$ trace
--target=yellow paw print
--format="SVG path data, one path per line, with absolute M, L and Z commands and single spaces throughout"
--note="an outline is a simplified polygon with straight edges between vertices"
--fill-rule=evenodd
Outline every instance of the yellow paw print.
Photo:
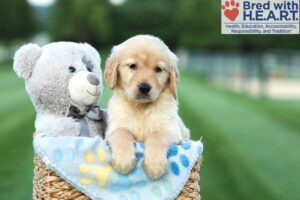
M 106 184 L 110 174 L 112 170 L 112 166 L 105 163 L 106 159 L 106 155 L 104 149 L 101 148 L 97 150 L 96 155 L 91 151 L 86 152 L 85 157 L 85 162 L 87 163 L 81 164 L 79 166 L 79 170 L 84 176 L 84 177 L 80 179 L 80 183 L 84 185 L 89 185 L 93 184 L 93 176 L 95 176 L 98 183 L 100 187 L 105 187 Z M 95 160 L 97 159 L 100 163 L 100 165 L 97 165 Z

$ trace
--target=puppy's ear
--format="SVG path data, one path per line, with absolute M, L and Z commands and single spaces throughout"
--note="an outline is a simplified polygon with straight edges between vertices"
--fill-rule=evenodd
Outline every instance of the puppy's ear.
M 34 44 L 30 43 L 32 44 L 27 44 L 23 46 L 15 52 L 14 59 L 13 68 L 17 75 L 22 78 L 26 80 L 29 79 L 32 73 L 37 60 L 40 56 L 42 53 L 42 48 L 35 44 Z
M 178 60 L 177 56 L 173 53 L 171 51 L 170 62 L 171 67 L 170 72 L 170 89 L 172 94 L 175 99 L 177 99 L 177 85 L 179 81 L 179 75 L 177 66 Z
M 116 47 L 114 47 L 111 54 L 108 58 L 106 62 L 104 73 L 104 78 L 108 85 L 110 89 L 114 89 L 115 85 L 116 87 L 117 81 L 118 65 L 117 52 Z

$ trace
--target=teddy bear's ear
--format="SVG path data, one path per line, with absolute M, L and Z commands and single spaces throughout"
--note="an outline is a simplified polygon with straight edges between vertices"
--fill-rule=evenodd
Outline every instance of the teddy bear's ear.
M 30 77 L 32 73 L 37 60 L 40 56 L 42 52 L 42 48 L 35 44 L 31 44 L 31 43 L 23 46 L 15 52 L 14 59 L 13 67 L 18 76 L 24 78 L 26 81 Z
M 96 62 L 99 62 L 100 64 L 101 60 L 100 56 L 97 50 L 89 44 L 87 43 L 85 43 L 83 44 L 85 49 L 98 61 Z

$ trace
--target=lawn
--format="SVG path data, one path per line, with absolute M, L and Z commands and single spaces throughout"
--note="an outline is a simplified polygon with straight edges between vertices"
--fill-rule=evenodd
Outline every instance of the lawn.
M 181 113 L 187 124 L 191 128 L 194 138 L 200 137 L 196 134 L 202 135 L 204 139 L 205 147 L 201 186 L 204 199 L 270 199 L 274 200 L 279 199 L 298 199 L 300 195 L 299 189 L 300 185 L 299 181 L 300 177 L 299 169 L 300 165 L 300 150 L 299 146 L 300 138 L 300 124 L 298 123 L 300 114 L 300 107 L 299 102 L 295 102 L 262 100 L 257 100 L 217 89 L 205 82 L 201 81 L 193 75 L 183 75 L 180 90 Z
M 202 135 L 205 146 L 204 159 L 201 171 L 201 192 L 203 199 L 214 200 L 244 200 L 251 199 L 290 200 L 299 199 L 300 193 L 300 172 L 300 125 L 299 121 L 300 111 L 300 103 L 295 101 L 277 101 L 264 99 L 258 100 L 219 89 L 193 74 L 183 73 L 179 90 L 180 113 L 187 125 L 192 131 L 192 138 L 199 139 Z M 35 113 L 29 98 L 25 91 L 23 80 L 19 79 L 9 67 L 0 66 L 0 155 L 1 159 L 0 170 L 0 199 L 18 200 L 23 199 L 31 199 L 33 164 L 32 137 Z M 109 96 L 107 91 L 102 99 L 101 104 L 105 106 Z

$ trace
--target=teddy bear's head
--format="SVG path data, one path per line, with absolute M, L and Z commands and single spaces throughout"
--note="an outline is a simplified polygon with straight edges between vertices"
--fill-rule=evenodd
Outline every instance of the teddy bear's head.
M 66 110 L 70 105 L 74 105 L 86 109 L 96 104 L 103 90 L 100 63 L 100 57 L 98 53 L 93 47 L 86 43 L 60 42 L 54 42 L 41 47 L 35 44 L 28 44 L 21 47 L 15 54 L 13 67 L 18 76 L 22 77 L 25 81 L 26 89 L 34 105 L 37 112 L 53 114 L 65 114 Z

